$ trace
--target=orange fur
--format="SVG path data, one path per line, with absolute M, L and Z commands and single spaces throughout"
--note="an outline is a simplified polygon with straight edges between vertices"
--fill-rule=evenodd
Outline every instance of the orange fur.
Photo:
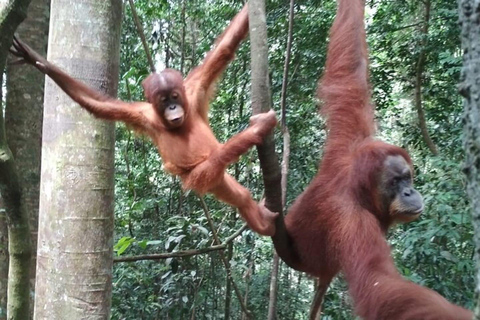
M 400 148 L 374 139 L 374 122 L 368 82 L 367 48 L 364 27 L 364 0 L 339 0 L 338 12 L 331 33 L 325 72 L 317 92 L 323 103 L 322 113 L 327 119 L 328 136 L 323 157 L 318 174 L 310 185 L 296 200 L 285 219 L 285 225 L 298 259 L 289 262 L 295 268 L 318 277 L 320 281 L 320 289 L 325 289 L 338 272 L 343 272 L 347 279 L 357 315 L 369 320 L 471 320 L 472 312 L 452 304 L 435 292 L 403 279 L 396 269 L 390 254 L 390 250 L 384 235 L 397 218 L 384 210 L 379 202 L 378 177 L 387 156 L 400 155 L 411 167 L 411 161 L 406 151 Z

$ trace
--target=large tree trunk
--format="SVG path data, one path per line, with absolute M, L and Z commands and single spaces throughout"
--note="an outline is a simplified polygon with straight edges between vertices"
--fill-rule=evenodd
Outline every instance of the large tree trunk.
M 45 89 L 45 98 L 39 227 L 35 311 L 35 319 L 109 319 L 111 300 L 113 225 L 114 124 L 96 119 L 78 106 L 51 80 L 47 79 Z M 122 4 L 120 0 L 97 1 L 53 0 L 51 8 L 51 31 L 49 37 L 48 59 L 57 64 L 77 79 L 112 96 L 116 96 L 119 64 L 119 41 Z
M 467 178 L 467 191 L 471 200 L 473 221 L 475 232 L 474 238 L 476 246 L 477 268 L 479 268 L 478 262 L 480 258 L 480 125 L 480 44 L 480 22 L 479 18 L 480 4 L 479 0 L 459 0 L 460 21 L 462 28 L 462 46 L 464 51 L 462 75 L 461 80 L 460 91 L 465 98 L 464 104 L 465 108 L 464 119 L 464 144 L 466 155 L 465 171 Z M 476 287 L 477 301 L 477 305 L 475 309 L 475 319 L 480 319 L 480 282 L 477 281 Z M 477 274 L 480 275 L 480 270 L 477 270 Z
M 37 237 L 41 152 L 41 139 L 43 112 L 44 82 L 45 76 L 35 69 L 25 65 L 9 65 L 7 67 L 7 79 L 6 84 L 7 90 L 5 120 L 6 131 L 8 142 L 16 162 L 19 173 L 20 184 L 23 191 L 23 203 L 30 220 L 30 230 L 32 242 L 32 260 L 30 276 L 31 291 L 33 291 L 35 279 L 36 243 Z M 17 34 L 39 53 L 45 56 L 48 36 L 50 0 L 33 0 L 28 9 L 28 15 L 26 19 L 17 30 Z M 31 293 L 31 305 L 33 306 L 33 293 Z M 33 315 L 33 308 L 30 313 Z
M 4 126 L 1 85 L 0 86 L 0 193 L 3 198 L 8 228 L 9 246 L 9 261 L 7 318 L 12 319 L 28 319 L 29 313 L 29 275 L 31 256 L 31 247 L 28 216 L 22 201 L 23 197 L 16 166 L 13 156 L 7 142 Z M 5 67 L 6 58 L 12 39 L 15 30 L 25 17 L 30 0 L 13 0 L 0 2 L 0 84 L 3 84 L 3 71 Z

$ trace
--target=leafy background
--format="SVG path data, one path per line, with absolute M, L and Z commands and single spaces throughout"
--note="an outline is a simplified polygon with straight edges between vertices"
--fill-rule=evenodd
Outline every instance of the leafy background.
M 433 0 L 429 33 L 426 37 L 421 31 L 425 11 L 420 2 L 411 0 L 400 1 L 368 0 L 367 27 L 370 55 L 371 78 L 380 138 L 409 150 L 415 162 L 415 184 L 425 198 L 426 210 L 418 221 L 393 228 L 388 237 L 399 271 L 407 278 L 437 291 L 453 302 L 472 308 L 474 280 L 472 229 L 462 171 L 463 153 L 461 146 L 462 106 L 457 90 L 461 56 L 456 0 Z M 158 153 L 148 140 L 119 125 L 117 129 L 116 158 L 116 251 L 118 255 L 146 254 L 209 247 L 212 243 L 212 236 L 199 202 L 194 194 L 182 192 L 179 180 L 165 173 Z M 227 291 L 226 273 L 217 252 L 188 258 L 115 264 L 112 319 L 224 319 Z M 287 122 L 291 137 L 291 153 L 287 200 L 289 205 L 303 191 L 315 174 L 325 138 L 324 126 L 317 112 L 315 89 L 324 65 L 328 33 L 336 8 L 335 1 L 304 0 L 296 1 L 293 43 L 287 102 Z M 159 70 L 167 66 L 187 72 L 199 63 L 214 41 L 242 5 L 240 1 L 216 0 L 199 1 L 137 0 L 135 4 Z M 233 277 L 243 293 L 247 292 L 247 303 L 255 319 L 265 319 L 267 315 L 272 254 L 271 240 L 246 231 L 230 246 Z M 250 113 L 250 50 L 246 41 L 218 84 L 217 95 L 211 106 L 210 121 L 218 140 L 224 141 L 247 126 Z M 121 64 L 120 98 L 128 100 L 143 100 L 141 82 L 149 72 L 147 61 L 127 3 L 123 24 Z M 288 1 L 272 0 L 267 2 L 270 74 L 274 107 L 278 112 L 288 26 Z M 279 278 L 277 311 L 278 319 L 307 319 L 313 292 L 314 279 L 282 265 Z M 432 155 L 421 136 L 414 101 L 416 63 L 422 49 L 427 55 L 422 91 L 428 131 L 440 152 L 439 156 Z M 340 276 L 330 288 L 325 298 L 323 319 L 354 319 L 346 285 Z M 252 150 L 228 170 L 259 199 L 263 191 L 256 152 Z M 242 221 L 233 209 L 207 196 L 206 201 L 223 240 L 242 226 Z M 232 293 L 230 318 L 242 319 L 240 305 Z M 282 151 L 281 132 L 276 133 L 278 152 Z

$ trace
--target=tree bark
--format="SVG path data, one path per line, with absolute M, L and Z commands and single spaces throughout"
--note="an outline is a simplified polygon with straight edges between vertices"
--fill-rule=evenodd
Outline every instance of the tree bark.
M 471 200 L 473 223 L 475 231 L 474 238 L 476 246 L 477 270 L 477 279 L 480 275 L 480 271 L 478 262 L 480 258 L 480 125 L 480 24 L 479 16 L 480 8 L 480 2 L 477 0 L 458 0 L 459 8 L 461 29 L 462 47 L 464 52 L 463 59 L 463 67 L 461 77 L 460 92 L 465 97 L 464 104 L 464 145 L 466 157 L 464 170 L 467 178 L 467 191 Z M 476 292 L 477 298 L 475 312 L 475 319 L 480 319 L 480 282 L 477 281 L 476 288 Z
M 44 82 L 45 76 L 37 70 L 26 65 L 14 65 L 8 64 L 6 73 L 7 77 L 6 81 L 7 93 L 6 102 L 5 123 L 7 139 L 13 155 L 16 161 L 16 165 L 19 169 L 19 178 L 23 193 L 22 201 L 30 221 L 30 230 L 32 242 L 32 260 L 30 274 L 31 296 L 31 305 L 33 306 L 33 295 L 35 280 L 36 254 L 40 177 L 41 145 L 43 112 Z M 16 31 L 19 37 L 27 42 L 35 50 L 45 56 L 48 37 L 50 0 L 33 0 L 28 9 L 28 16 Z M 33 317 L 33 308 L 30 309 L 31 315 Z
M 181 37 L 181 52 L 180 71 L 183 75 L 185 71 L 185 61 L 186 41 L 186 13 L 185 15 L 186 7 L 186 1 L 182 0 L 181 19 L 182 19 L 181 24 L 182 22 Z
M 127 262 L 131 262 L 149 260 L 160 260 L 172 258 L 177 257 L 179 258 L 186 257 L 208 253 L 215 251 L 221 251 L 227 249 L 227 244 L 223 243 L 225 244 L 216 245 L 209 247 L 201 249 L 191 250 L 177 251 L 169 253 L 150 254 L 130 256 L 126 256 L 122 257 L 114 258 L 114 263 Z
M 416 68 L 415 89 L 415 104 L 417 112 L 419 124 L 422 136 L 429 149 L 434 155 L 438 155 L 438 151 L 436 145 L 432 140 L 429 134 L 427 126 L 425 117 L 425 113 L 422 104 L 422 83 L 425 66 L 427 50 L 428 36 L 430 18 L 431 0 L 426 0 L 424 4 L 425 4 L 425 12 L 422 30 L 422 34 L 421 47 L 418 59 Z
M 143 27 L 138 16 L 133 0 L 129 0 L 129 4 L 132 12 L 132 16 L 135 24 L 145 52 L 150 68 L 150 70 L 153 74 L 156 71 L 154 62 L 153 61 L 148 44 L 147 43 Z
M 45 98 L 40 207 L 35 310 L 34 319 L 109 319 L 111 301 L 113 248 L 113 222 L 114 124 L 96 119 L 78 106 L 51 80 L 46 79 Z M 51 8 L 51 31 L 49 37 L 48 59 L 65 70 L 75 78 L 111 96 L 115 96 L 118 84 L 120 28 L 122 4 L 121 0 L 97 1 L 53 0 Z
M 277 314 L 276 309 L 277 305 L 278 285 L 278 279 L 280 259 L 277 253 L 275 251 L 274 253 L 272 267 L 270 285 L 269 305 L 267 319 L 269 320 L 273 320 L 277 319 Z
M 224 265 L 226 273 L 227 273 L 227 277 L 230 281 L 234 291 L 241 306 L 242 312 L 250 319 L 251 314 L 247 307 L 247 306 L 244 302 L 242 295 L 238 286 L 234 280 L 231 270 L 230 261 L 228 261 L 222 251 L 220 251 L 219 254 L 221 260 Z M 216 230 L 215 226 L 211 217 L 209 211 L 203 198 L 199 196 L 200 202 L 205 214 L 214 239 L 214 243 L 219 246 L 221 243 Z
M 281 126 L 284 140 L 281 170 L 281 182 L 282 204 L 282 208 L 286 207 L 287 186 L 288 178 L 288 173 L 290 150 L 290 137 L 286 121 L 286 103 L 289 69 L 293 36 L 294 1 L 295 0 L 290 0 L 288 27 L 287 44 L 282 86 L 281 95 Z M 278 253 L 274 252 L 271 276 L 269 305 L 268 320 L 276 320 L 276 313 L 278 289 L 278 279 L 280 260 Z
M 268 51 L 265 6 L 264 0 L 253 0 L 249 2 L 249 18 L 251 49 L 251 75 L 252 73 L 251 95 L 253 114 L 256 114 L 268 111 L 271 107 L 271 96 L 268 72 Z M 277 155 L 275 151 L 275 145 L 272 133 L 265 138 L 263 144 L 257 148 L 259 155 L 265 187 L 266 204 L 269 209 L 275 212 L 282 212 L 281 193 L 281 173 Z
M 5 320 L 7 313 L 7 299 L 8 277 L 8 266 L 9 262 L 8 255 L 8 232 L 7 225 L 6 216 L 4 208 L 3 200 L 0 195 L 0 320 Z
M 314 298 L 312 302 L 310 313 L 310 320 L 320 320 L 321 318 L 321 310 L 324 297 L 325 294 L 328 288 L 329 284 L 326 285 L 321 283 L 319 279 L 318 278 L 315 282 L 314 289 L 315 293 Z
M 230 318 L 232 294 L 231 283 L 228 277 L 226 277 L 225 301 L 224 320 L 229 320 Z M 233 244 L 231 241 L 228 245 L 227 252 L 227 260 L 230 262 L 233 256 Z
M 251 72 L 252 82 L 251 86 L 252 90 L 251 96 L 253 113 L 255 114 L 269 110 L 271 107 L 271 99 L 268 72 L 268 53 L 265 4 L 265 0 L 251 0 L 249 3 L 249 25 L 251 45 Z M 274 142 L 273 133 L 265 138 L 263 144 L 257 147 L 265 188 L 265 195 L 266 205 L 271 211 L 283 213 L 282 201 L 281 178 L 281 170 L 279 165 Z M 279 255 L 288 265 L 292 266 L 296 258 L 291 238 L 289 236 L 285 227 L 283 216 L 281 213 L 276 220 L 276 232 L 272 239 L 276 250 Z
M 249 257 L 248 269 L 246 270 L 246 274 L 244 275 L 245 289 L 244 299 L 243 301 L 245 305 L 248 305 L 248 295 L 249 295 L 251 279 L 253 271 L 254 261 L 251 253 Z M 249 315 L 244 312 L 242 314 L 241 320 L 248 320 L 250 319 Z M 252 253 L 254 250 L 254 243 L 251 251 Z
M 31 246 L 28 216 L 22 200 L 23 195 L 15 161 L 7 142 L 4 124 L 1 85 L 0 88 L 0 193 L 3 199 L 6 212 L 6 219 L 8 230 L 8 244 L 9 260 L 7 294 L 7 319 L 29 319 L 29 273 L 31 262 Z M 0 71 L 0 83 L 3 83 L 3 72 L 9 48 L 11 44 L 14 31 L 25 17 L 30 0 L 3 1 L 0 5 Z
M 0 69 L 2 72 L 2 78 L 3 76 L 3 71 L 5 68 L 6 58 L 8 54 L 8 50 L 11 45 L 14 33 L 18 26 L 26 17 L 27 9 L 29 5 L 31 0 L 5 0 L 0 2 Z

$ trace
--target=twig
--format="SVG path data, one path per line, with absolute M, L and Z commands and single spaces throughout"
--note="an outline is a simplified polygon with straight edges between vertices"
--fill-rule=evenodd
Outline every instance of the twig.
M 168 253 L 150 254 L 131 256 L 120 257 L 114 258 L 114 263 L 121 262 L 130 262 L 144 260 L 159 260 L 176 257 L 185 257 L 202 254 L 214 251 L 219 251 L 227 249 L 227 245 L 240 235 L 247 227 L 246 223 L 238 230 L 226 239 L 222 244 L 216 245 L 210 247 L 199 249 L 180 251 Z
M 132 11 L 132 15 L 139 35 L 147 57 L 148 62 L 150 66 L 151 72 L 156 72 L 155 68 L 149 48 L 147 44 L 144 31 L 137 14 L 133 0 L 129 0 L 129 4 Z
M 193 320 L 195 319 L 196 309 L 196 302 L 198 295 L 199 290 L 203 282 L 204 278 L 204 276 L 203 275 L 195 289 L 192 306 L 191 318 L 189 319 Z
M 251 314 L 244 302 L 244 300 L 240 291 L 233 278 L 230 267 L 229 261 L 225 257 L 224 252 L 219 252 L 220 257 L 225 267 L 227 274 L 227 276 L 231 284 L 234 289 L 235 293 L 243 311 L 248 316 L 246 317 L 251 318 Z M 210 227 L 214 239 L 217 244 L 221 243 L 220 242 L 215 226 L 211 217 L 207 206 L 203 198 L 203 197 L 198 196 Z
M 247 229 L 247 224 L 244 224 L 242 227 L 229 237 L 225 239 L 224 244 L 227 244 L 231 242 L 240 235 L 243 231 Z
M 184 257 L 202 254 L 214 251 L 225 250 L 227 246 L 227 243 L 213 246 L 206 248 L 194 250 L 189 250 L 173 252 L 169 253 L 150 254 L 131 256 L 120 257 L 114 258 L 114 263 L 123 262 L 130 262 L 144 260 L 159 260 L 176 257 Z
M 284 66 L 284 70 L 282 87 L 281 92 L 281 106 L 282 120 L 281 118 L 282 131 L 286 130 L 286 95 L 288 80 L 289 67 L 291 56 L 291 51 L 293 36 L 294 7 L 294 0 L 290 1 L 289 17 L 288 36 L 287 41 L 286 56 Z

